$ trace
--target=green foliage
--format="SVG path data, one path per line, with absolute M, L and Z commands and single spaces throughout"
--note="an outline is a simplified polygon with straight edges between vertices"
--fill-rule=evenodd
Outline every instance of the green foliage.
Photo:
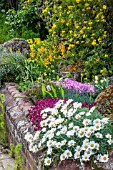
M 26 57 L 19 52 L 10 52 L 10 50 L 0 47 L 0 80 L 7 81 L 15 81 L 13 82 L 21 80 L 21 78 L 24 73 L 25 65 L 25 61 Z
M 6 18 L 6 24 L 10 26 L 10 34 L 11 34 L 16 37 L 21 37 L 27 39 L 29 38 L 40 37 L 43 39 L 44 39 L 47 33 L 47 30 L 45 28 L 45 24 L 44 22 L 39 15 L 39 14 L 41 11 L 41 9 L 42 1 L 32 0 L 29 1 L 25 0 L 27 1 L 21 2 L 20 1 L 19 6 L 17 11 L 13 8 L 9 10 L 8 10 Z
M 10 38 L 11 40 L 11 36 L 9 34 L 10 30 L 8 25 L 5 24 L 5 14 L 3 10 L 0 12 L 0 44 L 4 43 L 4 42 L 9 40 Z M 2 11 L 3 11 L 3 12 L 2 13 Z
M 4 108 L 4 101 L 5 99 L 3 94 L 0 94 L 0 144 L 4 145 L 5 147 L 7 145 L 6 140 L 6 131 L 5 127 L 4 114 L 5 113 Z
M 22 144 L 18 143 L 20 144 L 18 144 L 15 146 L 12 144 L 10 144 L 10 149 L 9 153 L 15 160 L 16 168 L 13 170 L 23 170 L 22 163 L 23 165 L 23 157 L 21 156 L 21 152 Z

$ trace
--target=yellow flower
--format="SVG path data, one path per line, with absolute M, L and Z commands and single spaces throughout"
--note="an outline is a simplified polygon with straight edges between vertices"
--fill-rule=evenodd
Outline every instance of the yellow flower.
M 92 22 L 90 21 L 87 23 L 90 25 L 92 25 Z
M 53 23 L 52 29 L 55 29 L 56 27 L 55 23 L 54 25 Z
M 34 38 L 34 42 L 37 44 L 40 44 L 41 43 L 41 39 L 39 38 Z
M 78 36 L 76 35 L 78 34 L 74 33 L 74 37 Z
M 69 23 L 67 21 L 66 25 L 69 26 Z
M 68 6 L 68 9 L 70 9 L 74 6 Z
M 85 7 L 88 7 L 89 5 L 89 3 L 85 3 Z
M 72 30 L 69 31 L 71 35 L 73 32 Z
M 83 34 L 85 32 L 82 30 L 80 30 L 80 34 Z
M 80 0 L 76 0 L 77 3 L 80 3 L 82 1 Z
M 27 39 L 27 42 L 30 44 L 34 43 L 33 42 L 33 40 L 31 39 Z
M 105 54 L 104 57 L 107 58 L 108 58 L 108 54 Z
M 105 5 L 103 5 L 103 9 L 107 9 L 107 6 Z
M 65 20 L 63 19 L 62 18 L 61 23 L 65 23 Z
M 68 41 L 72 42 L 73 40 L 73 38 L 72 38 Z
M 78 25 L 76 26 L 77 30 L 80 26 Z
M 34 52 L 31 52 L 30 55 L 31 58 L 34 58 L 35 54 Z
M 81 42 L 77 41 L 76 40 L 76 44 L 79 44 Z
M 44 13 L 48 12 L 48 7 L 47 7 L 41 12 Z
M 93 40 L 92 45 L 95 46 L 96 44 L 96 40 Z

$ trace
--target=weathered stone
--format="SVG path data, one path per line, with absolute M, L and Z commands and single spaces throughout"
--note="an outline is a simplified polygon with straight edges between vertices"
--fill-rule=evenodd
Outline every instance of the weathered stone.
M 113 85 L 110 85 L 100 93 L 97 97 L 95 101 L 97 104 L 98 108 L 102 113 L 103 114 L 106 116 L 106 115 L 110 117 L 112 116 L 109 114 L 113 113 Z
M 30 49 L 28 42 L 24 39 L 19 38 L 16 38 L 12 39 L 8 41 L 3 44 L 2 43 L 2 47 L 4 47 L 13 51 L 14 52 L 18 51 L 24 54 L 28 54 Z

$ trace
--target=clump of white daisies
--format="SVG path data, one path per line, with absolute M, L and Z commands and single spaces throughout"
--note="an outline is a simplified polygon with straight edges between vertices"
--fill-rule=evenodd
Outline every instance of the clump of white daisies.
M 44 166 L 51 166 L 55 160 L 56 159 L 60 161 L 67 159 L 76 159 L 80 160 L 80 162 L 90 161 L 92 159 L 97 160 L 100 162 L 107 162 L 109 158 L 108 151 L 108 149 L 112 149 L 113 147 L 113 140 L 112 136 L 113 132 L 113 128 L 109 119 L 102 116 L 94 106 L 90 109 L 85 107 L 82 107 L 82 103 L 75 102 L 71 99 L 70 99 L 66 101 L 60 100 L 55 104 L 53 108 L 45 108 L 45 109 L 41 111 L 42 118 L 41 125 L 41 130 L 36 132 L 35 135 L 30 134 L 28 131 L 24 138 L 30 143 L 29 147 L 29 151 L 36 152 L 42 149 L 47 149 L 44 161 Z

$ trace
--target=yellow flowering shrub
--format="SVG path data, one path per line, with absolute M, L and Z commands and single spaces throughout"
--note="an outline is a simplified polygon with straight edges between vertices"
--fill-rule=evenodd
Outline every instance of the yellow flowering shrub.
M 101 76 L 112 75 L 113 71 L 112 64 L 112 57 L 106 49 L 109 37 L 106 27 L 105 28 L 106 22 L 106 13 L 108 10 L 107 4 L 101 0 L 67 0 L 63 1 L 55 0 L 56 1 L 48 0 L 43 1 L 43 7 L 41 15 L 42 19 L 46 22 L 46 27 L 49 33 L 46 40 L 42 41 L 38 38 L 32 40 L 28 40 L 30 44 L 31 51 L 30 58 L 36 62 L 40 71 L 40 75 L 44 78 L 51 78 L 57 75 L 61 65 L 68 65 L 76 63 L 79 61 L 83 61 L 84 63 L 83 77 L 91 79 L 93 75 L 99 75 Z
M 113 69 L 111 66 L 111 57 L 107 52 L 106 47 L 108 39 L 108 34 L 105 25 L 106 21 L 106 17 L 105 15 L 108 9 L 107 4 L 101 0 L 68 0 L 62 1 L 56 0 L 53 2 L 50 0 L 49 1 L 45 0 L 45 7 L 41 15 L 47 20 L 47 28 L 49 32 L 48 40 L 52 42 L 52 46 L 49 46 L 49 50 L 51 51 L 51 56 L 57 58 L 60 54 L 60 57 L 62 61 L 67 63 L 68 64 L 73 63 L 79 60 L 83 60 L 85 64 L 84 74 L 87 78 L 91 78 L 93 74 L 100 74 L 106 76 L 106 75 L 110 75 L 113 73 Z M 58 52 L 54 54 L 54 51 Z M 101 70 L 106 70 L 102 72 Z M 52 49 L 54 46 L 54 50 Z

